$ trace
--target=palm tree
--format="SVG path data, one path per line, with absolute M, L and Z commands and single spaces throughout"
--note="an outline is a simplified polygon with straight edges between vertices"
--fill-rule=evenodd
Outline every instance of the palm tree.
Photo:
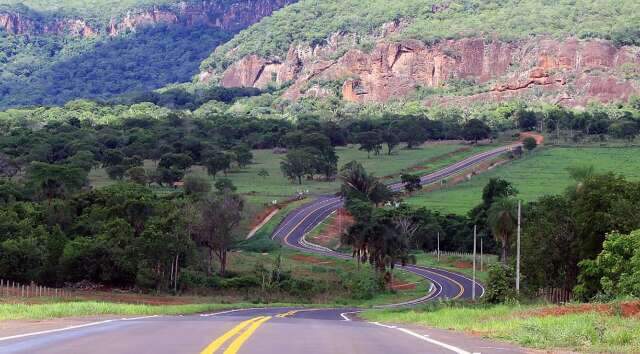
M 351 161 L 345 165 L 342 169 L 339 177 L 343 182 L 341 193 L 343 197 L 356 196 L 364 200 L 368 200 L 377 205 L 391 199 L 392 197 L 392 193 L 387 186 L 380 182 L 372 175 L 367 173 L 363 166 L 359 163 L 355 161 Z
M 494 236 L 502 245 L 502 254 L 501 258 L 503 263 L 506 263 L 508 254 L 509 242 L 510 237 L 513 233 L 517 226 L 517 203 L 515 199 L 511 198 L 501 198 L 493 202 L 487 213 L 488 215 L 487 222 Z

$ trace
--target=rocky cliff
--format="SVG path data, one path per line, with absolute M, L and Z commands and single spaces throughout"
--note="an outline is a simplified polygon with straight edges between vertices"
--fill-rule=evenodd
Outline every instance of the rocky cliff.
M 322 45 L 315 46 L 303 45 L 292 46 L 285 58 L 262 58 L 255 55 L 248 56 L 230 66 L 225 72 L 217 74 L 223 87 L 265 87 L 271 83 L 290 85 L 284 94 L 285 98 L 295 100 L 304 96 L 319 96 L 331 94 L 322 84 L 340 85 L 342 99 L 354 102 L 385 102 L 413 94 L 417 88 L 429 88 L 436 93 L 421 98 L 427 104 L 439 103 L 460 104 L 477 101 L 499 101 L 513 98 L 532 96 L 550 102 L 573 106 L 583 105 L 592 100 L 607 102 L 627 99 L 630 95 L 639 93 L 640 63 L 640 50 L 636 47 L 616 47 L 607 41 L 591 40 L 537 38 L 514 42 L 474 38 L 442 41 L 431 46 L 418 41 L 391 41 L 386 38 L 397 29 L 397 25 L 389 25 L 370 51 L 357 50 L 355 37 L 345 34 L 335 34 Z M 438 90 L 457 80 L 477 87 L 472 94 L 437 94 Z M 201 80 L 210 80 L 216 73 L 205 72 L 200 75 Z
M 106 34 L 113 36 L 144 26 L 160 24 L 204 25 L 218 28 L 231 32 L 236 32 L 258 21 L 262 18 L 269 15 L 274 11 L 296 0 L 252 0 L 212 1 L 190 2 L 178 2 L 172 5 L 135 10 L 131 10 L 122 16 L 110 19 L 107 25 L 91 25 L 81 18 L 59 18 L 44 20 L 40 18 L 30 17 L 17 12 L 6 10 L 0 13 L 0 29 L 12 34 L 26 35 L 47 34 L 69 34 L 74 36 L 89 37 L 101 34 Z

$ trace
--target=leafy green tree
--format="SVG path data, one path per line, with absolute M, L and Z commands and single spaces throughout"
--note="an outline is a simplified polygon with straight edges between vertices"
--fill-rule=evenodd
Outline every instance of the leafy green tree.
M 483 301 L 490 303 L 503 303 L 516 297 L 515 286 L 515 272 L 513 268 L 504 264 L 493 264 L 489 266 L 489 278 L 487 284 L 485 296 L 483 297 Z
M 133 182 L 141 185 L 145 185 L 149 182 L 149 178 L 146 171 L 143 167 L 132 167 L 125 172 L 126 177 Z
M 601 294 L 610 299 L 623 296 L 636 297 L 640 296 L 640 230 L 636 230 L 627 235 L 616 232 L 608 234 L 603 244 L 603 251 L 594 259 L 586 259 L 579 263 L 582 271 L 576 291 L 577 295 L 584 299 L 588 299 L 595 294 Z
M 383 138 L 384 142 L 387 146 L 387 155 L 391 155 L 393 151 L 400 143 L 400 139 L 396 131 L 391 129 L 387 129 L 383 134 Z
M 55 165 L 39 162 L 33 162 L 29 167 L 27 171 L 27 177 L 28 183 L 44 196 L 50 202 L 52 198 L 63 197 L 73 192 L 78 190 L 87 183 L 87 178 L 88 172 L 78 167 L 63 165 Z
M 258 171 L 258 176 L 263 177 L 261 178 L 266 179 L 270 175 L 268 171 L 267 170 L 263 168 Z
M 357 136 L 357 141 L 360 145 L 360 150 L 367 151 L 368 157 L 369 158 L 372 151 L 378 156 L 381 150 L 382 150 L 382 146 L 383 140 L 379 132 L 375 131 L 369 131 L 361 133 Z
M 195 175 L 187 175 L 184 180 L 184 190 L 185 194 L 193 197 L 197 199 L 207 195 L 211 190 L 211 184 L 207 178 L 201 176 Z M 221 181 L 215 182 L 217 183 Z
M 218 192 L 219 193 L 231 193 L 236 192 L 237 188 L 230 179 L 226 178 L 222 178 L 215 182 L 214 186 Z
M 220 152 L 214 152 L 206 157 L 204 163 L 205 168 L 207 169 L 207 173 L 215 178 L 218 172 L 222 171 L 226 171 L 230 168 L 231 160 L 230 156 L 224 153 Z
M 416 175 L 406 174 L 402 174 L 401 176 L 401 180 L 403 184 L 405 189 L 410 193 L 422 189 L 421 179 L 420 176 Z
M 533 151 L 537 146 L 538 145 L 536 139 L 532 137 L 528 137 L 523 140 L 523 145 L 526 151 Z
M 236 230 L 242 218 L 242 213 L 244 205 L 244 201 L 237 195 L 229 193 L 224 193 L 216 196 L 211 196 L 201 201 L 198 206 L 199 214 L 196 224 L 194 238 L 197 244 L 206 249 L 208 254 L 209 265 L 208 269 L 211 272 L 213 268 L 213 260 L 214 256 L 218 259 L 220 266 L 219 273 L 224 276 L 226 272 L 227 260 L 227 255 L 230 248 L 236 241 L 238 236 Z
M 462 134 L 463 138 L 468 141 L 474 141 L 475 144 L 480 140 L 489 138 L 491 133 L 491 129 L 482 121 L 477 119 L 470 119 L 463 127 Z
M 253 161 L 253 155 L 250 149 L 245 145 L 238 145 L 233 148 L 232 151 L 233 156 L 236 162 L 240 168 L 244 168 Z
M 284 175 L 292 181 L 297 181 L 301 186 L 302 182 L 302 178 L 313 173 L 313 165 L 312 165 L 314 158 L 307 150 L 289 150 L 285 157 L 281 162 L 281 169 Z

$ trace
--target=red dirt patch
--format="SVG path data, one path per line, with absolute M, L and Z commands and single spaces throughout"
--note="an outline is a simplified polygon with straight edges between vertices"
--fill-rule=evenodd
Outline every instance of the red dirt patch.
M 346 231 L 349 227 L 355 223 L 354 218 L 343 208 L 337 210 L 337 212 L 334 217 L 330 217 L 330 223 L 324 228 L 322 233 L 314 236 L 313 239 L 313 243 L 326 247 L 334 246 L 339 240 L 342 233 Z
M 464 261 L 458 261 L 454 263 L 453 266 L 460 269 L 469 269 L 473 268 L 473 264 L 472 262 Z
M 625 302 L 618 304 L 581 304 L 577 305 L 555 306 L 532 311 L 526 312 L 523 317 L 533 316 L 535 317 L 560 316 L 570 314 L 587 313 L 594 312 L 609 315 L 619 314 L 624 317 L 640 316 L 640 301 L 634 301 L 630 302 Z
M 520 140 L 523 140 L 528 137 L 533 137 L 536 141 L 538 145 L 542 145 L 543 144 L 545 139 L 543 135 L 537 133 L 529 132 L 524 132 L 520 133 Z
M 332 265 L 335 262 L 319 259 L 318 258 L 308 255 L 303 255 L 299 254 L 301 255 L 295 255 L 291 257 L 293 260 L 305 263 L 312 264 Z
M 416 284 L 414 283 L 410 283 L 402 282 L 394 280 L 391 285 L 391 289 L 398 291 L 407 291 L 416 289 Z
M 273 211 L 278 209 L 278 207 L 276 206 L 271 206 L 257 213 L 252 220 L 251 224 L 250 225 L 250 229 L 252 229 L 256 227 L 262 223 Z

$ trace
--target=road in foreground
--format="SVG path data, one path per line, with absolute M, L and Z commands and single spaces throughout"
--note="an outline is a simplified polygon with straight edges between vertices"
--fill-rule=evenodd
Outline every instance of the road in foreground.
M 469 353 L 520 353 L 519 349 L 510 345 L 498 344 L 476 338 L 444 331 L 391 326 L 354 320 L 348 309 L 305 309 L 282 308 L 278 309 L 256 309 L 189 316 L 166 316 L 121 320 L 113 320 L 78 328 L 17 338 L 0 338 L 0 352 L 6 354 L 20 353 L 63 354 L 89 353 L 94 354 L 138 354 L 151 353 L 155 354 L 196 353 L 208 354 L 217 353 L 233 354 L 237 353 L 270 354 L 348 354 Z

